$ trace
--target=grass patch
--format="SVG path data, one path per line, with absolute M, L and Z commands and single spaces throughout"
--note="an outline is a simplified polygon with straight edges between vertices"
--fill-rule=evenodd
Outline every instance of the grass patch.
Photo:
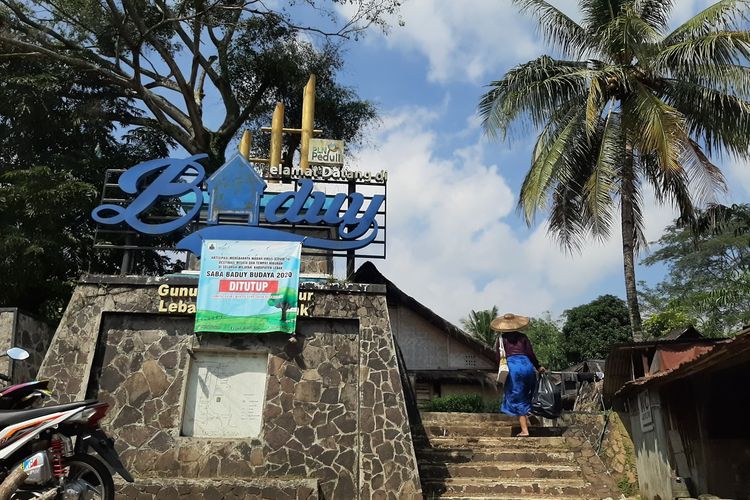
M 443 397 L 433 399 L 425 403 L 424 408 L 430 412 L 454 412 L 481 413 L 485 412 L 485 404 L 480 395 L 455 395 Z
M 199 311 L 196 312 L 196 321 L 195 325 L 196 331 L 205 332 L 230 333 L 271 333 L 275 332 L 290 333 L 294 333 L 297 313 L 292 311 L 286 313 L 285 321 L 281 322 L 281 311 L 263 315 L 247 316 L 233 316 L 215 311 Z

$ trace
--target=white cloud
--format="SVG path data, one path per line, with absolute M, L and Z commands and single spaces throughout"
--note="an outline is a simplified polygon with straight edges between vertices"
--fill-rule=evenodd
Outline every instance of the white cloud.
M 499 77 L 511 66 L 550 52 L 550 48 L 541 37 L 537 24 L 529 15 L 520 13 L 517 6 L 507 0 L 410 0 L 403 3 L 400 14 L 406 26 L 397 26 L 394 18 L 392 31 L 386 35 L 378 34 L 368 39 L 372 43 L 374 39 L 379 43 L 385 42 L 388 47 L 403 51 L 412 51 L 420 54 L 427 59 L 429 65 L 428 76 L 429 81 L 441 83 L 458 82 L 485 83 L 491 79 Z M 676 0 L 670 19 L 670 26 L 674 28 L 715 2 L 715 0 Z M 553 5 L 578 22 L 581 18 L 577 0 L 550 0 Z M 342 15 L 352 14 L 355 5 L 342 3 L 339 8 Z
M 505 65 L 530 59 L 540 54 L 542 46 L 531 21 L 517 12 L 517 8 L 510 1 L 486 0 L 456 1 L 452 0 L 410 0 L 403 3 L 400 14 L 406 24 L 402 27 L 394 26 L 390 33 L 382 38 L 378 35 L 368 40 L 384 41 L 389 47 L 405 51 L 415 51 L 428 59 L 429 65 L 428 80 L 438 82 L 447 82 L 451 81 L 479 83 L 493 77 L 499 77 L 499 69 Z M 341 5 L 342 15 L 351 14 L 352 5 Z M 565 0 L 565 4 L 573 0 Z
M 728 162 L 725 166 L 725 173 L 729 190 L 729 198 L 732 200 L 742 199 L 747 200 L 748 195 L 750 195 L 750 162 L 742 160 L 736 159 Z
M 516 199 L 503 176 L 500 166 L 486 162 L 484 145 L 477 131 L 475 143 L 456 151 L 448 157 L 438 156 L 435 151 L 442 137 L 430 128 L 439 117 L 436 113 L 418 108 L 408 108 L 386 115 L 374 141 L 380 148 L 361 151 L 357 157 L 357 168 L 373 170 L 383 168 L 389 169 L 388 204 L 388 259 L 376 264 L 386 276 L 407 292 L 454 323 L 473 309 L 482 309 L 497 305 L 501 309 L 537 315 L 549 309 L 557 315 L 565 308 L 591 298 L 590 294 L 605 281 L 619 278 L 622 272 L 619 231 L 606 243 L 589 242 L 580 255 L 566 255 L 546 234 L 544 227 L 538 227 L 530 233 L 517 229 Z M 649 201 L 646 208 L 648 238 L 657 237 L 673 217 L 671 211 L 657 208 Z

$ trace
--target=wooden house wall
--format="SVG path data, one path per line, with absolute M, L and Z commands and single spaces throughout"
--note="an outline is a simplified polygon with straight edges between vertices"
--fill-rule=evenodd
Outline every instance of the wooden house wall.
M 393 331 L 403 354 L 407 369 L 411 371 L 434 370 L 493 370 L 495 366 L 491 362 L 463 343 L 450 336 L 408 308 L 395 305 L 389 305 L 389 314 Z

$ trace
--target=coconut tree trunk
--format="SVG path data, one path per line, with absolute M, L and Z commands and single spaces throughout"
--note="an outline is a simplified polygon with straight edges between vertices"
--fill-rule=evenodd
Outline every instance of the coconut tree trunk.
M 642 324 L 637 295 L 635 272 L 635 255 L 636 231 L 634 211 L 635 176 L 632 146 L 626 144 L 626 151 L 622 175 L 621 200 L 621 222 L 624 270 L 626 297 L 633 340 L 638 341 L 643 340 Z

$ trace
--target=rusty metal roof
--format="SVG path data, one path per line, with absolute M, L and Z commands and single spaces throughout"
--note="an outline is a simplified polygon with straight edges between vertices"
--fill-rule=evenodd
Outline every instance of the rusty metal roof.
M 686 355 L 683 360 L 662 371 L 632 380 L 626 382 L 608 394 L 623 396 L 633 391 L 672 382 L 698 373 L 712 370 L 724 366 L 729 366 L 735 362 L 750 357 L 750 328 L 746 328 L 734 337 L 727 339 L 716 339 L 710 346 L 703 342 L 695 342 L 697 349 L 692 349 L 690 355 Z M 609 372 L 609 360 L 608 362 L 608 374 Z
M 604 397 L 608 398 L 616 394 L 622 386 L 632 379 L 631 366 L 631 357 L 636 351 L 645 354 L 651 354 L 660 348 L 668 348 L 707 345 L 712 345 L 725 339 L 695 338 L 688 338 L 666 339 L 662 338 L 645 341 L 620 343 L 612 345 L 606 361 L 605 371 L 606 375 L 603 388 Z

